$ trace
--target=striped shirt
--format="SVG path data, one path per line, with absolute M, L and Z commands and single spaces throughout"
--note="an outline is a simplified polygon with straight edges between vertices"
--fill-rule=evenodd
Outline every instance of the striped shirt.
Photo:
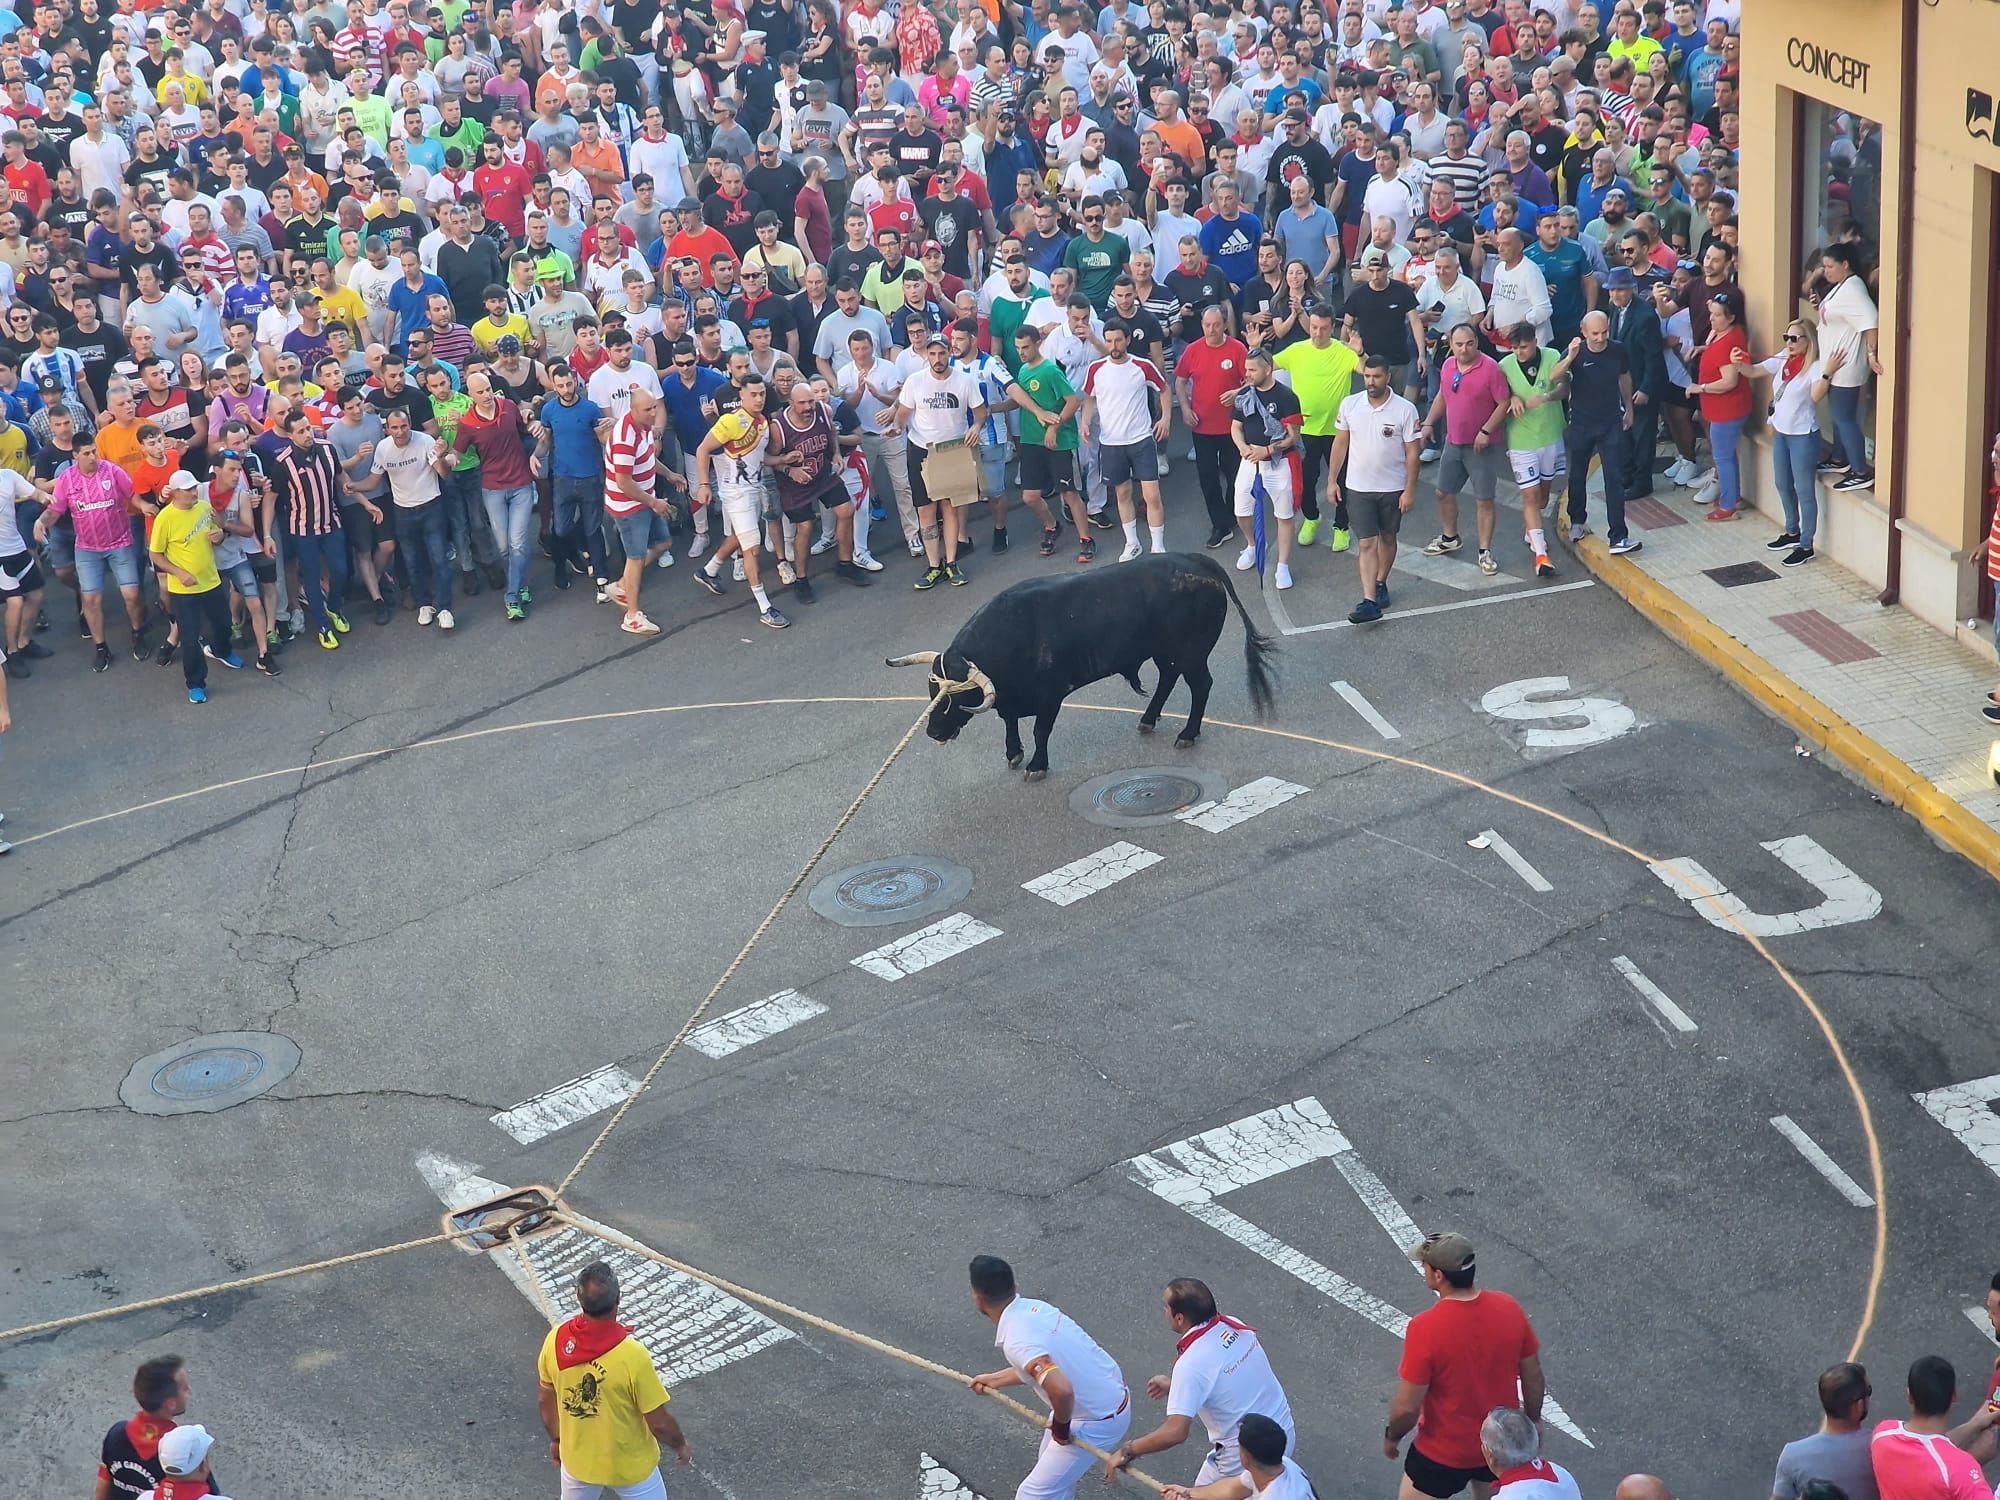
M 1467 213 L 1477 213 L 1481 206 L 1482 190 L 1489 172 L 1488 164 L 1481 158 L 1469 154 L 1464 158 L 1453 160 L 1443 155 L 1432 156 L 1427 163 L 1429 179 L 1446 181 L 1451 187 L 1458 208 Z
M 650 427 L 634 421 L 628 412 L 617 418 L 606 446 L 606 485 L 604 501 L 605 511 L 614 516 L 630 515 L 640 510 L 644 502 L 631 500 L 617 486 L 618 476 L 627 476 L 641 492 L 651 494 L 654 488 L 658 441 Z
M 304 451 L 288 440 L 271 465 L 274 482 L 288 506 L 287 528 L 293 535 L 324 536 L 339 528 L 338 497 L 341 492 L 337 459 L 326 443 L 315 438 Z
M 476 346 L 468 327 L 454 322 L 446 330 L 438 330 L 432 325 L 424 325 L 431 336 L 433 351 L 437 359 L 460 369 L 477 356 Z

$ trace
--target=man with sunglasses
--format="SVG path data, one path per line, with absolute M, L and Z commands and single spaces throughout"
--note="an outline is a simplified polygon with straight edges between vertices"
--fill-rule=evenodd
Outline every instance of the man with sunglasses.
M 1111 288 L 1122 274 L 1131 256 L 1130 242 L 1122 236 L 1106 233 L 1106 210 L 1101 196 L 1084 198 L 1081 207 L 1083 233 L 1069 241 L 1063 250 L 1062 263 L 1076 272 L 1079 292 L 1101 313 L 1109 306 Z
M 1786 1444 L 1778 1455 L 1771 1487 L 1772 1500 L 1799 1500 L 1807 1485 L 1817 1482 L 1839 1485 L 1843 1494 L 1863 1500 L 1876 1493 L 1868 1421 L 1872 1391 L 1865 1367 L 1851 1361 L 1831 1366 L 1820 1375 L 1815 1385 L 1823 1416 L 1817 1431 Z

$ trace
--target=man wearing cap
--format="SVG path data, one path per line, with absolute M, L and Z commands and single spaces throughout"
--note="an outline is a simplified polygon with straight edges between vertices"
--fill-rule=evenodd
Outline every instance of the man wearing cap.
M 224 666 L 239 671 L 244 662 L 230 645 L 231 624 L 227 595 L 222 586 L 213 549 L 225 536 L 211 506 L 200 498 L 198 480 L 186 470 L 176 470 L 166 482 L 166 502 L 152 518 L 149 546 L 152 565 L 164 576 L 173 619 L 178 630 L 184 677 L 190 704 L 205 704 L 209 652 Z M 178 1431 L 202 1432 L 197 1428 Z
M 175 1427 L 161 1438 L 159 1449 L 160 1479 L 152 1488 L 140 1493 L 139 1500 L 223 1500 L 213 1481 L 210 1465 L 213 1437 L 202 1425 L 192 1424 Z
M 1531 1424 L 1541 1421 L 1545 1385 L 1538 1356 L 1539 1342 L 1519 1303 L 1506 1294 L 1476 1287 L 1474 1247 L 1462 1233 L 1433 1232 L 1410 1251 L 1437 1303 L 1410 1320 L 1382 1444 L 1387 1458 L 1398 1458 L 1403 1437 L 1415 1431 L 1404 1465 L 1398 1500 L 1446 1500 L 1470 1486 L 1477 1500 L 1486 1500 L 1497 1474 L 1488 1465 L 1481 1437 L 1483 1424 L 1497 1407 L 1521 1411 Z

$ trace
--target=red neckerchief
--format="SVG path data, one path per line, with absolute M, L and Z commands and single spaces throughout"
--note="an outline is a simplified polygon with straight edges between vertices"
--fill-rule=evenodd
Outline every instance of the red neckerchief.
M 125 1424 L 126 1436 L 134 1451 L 141 1459 L 150 1462 L 156 1458 L 161 1438 L 176 1425 L 171 1419 L 161 1418 L 141 1410 Z
M 1176 1347 L 1176 1357 L 1184 1353 L 1198 1340 L 1209 1331 L 1219 1325 L 1242 1331 L 1253 1331 L 1250 1325 L 1227 1315 L 1219 1314 L 1193 1328 L 1178 1341 Z
M 1495 1488 L 1526 1479 L 1535 1479 L 1550 1483 L 1558 1482 L 1556 1471 L 1547 1461 L 1538 1459 L 1528 1464 L 1500 1472 L 1495 1479 Z
M 565 1370 L 594 1361 L 630 1337 L 632 1330 L 614 1321 L 589 1318 L 580 1314 L 566 1322 L 557 1330 L 555 1345 L 559 1369 Z

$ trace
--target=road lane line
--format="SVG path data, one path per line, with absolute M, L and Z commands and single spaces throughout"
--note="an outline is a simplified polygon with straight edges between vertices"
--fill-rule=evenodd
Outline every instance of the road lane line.
M 1697 1024 L 1626 956 L 1613 957 L 1612 963 L 1644 1000 L 1678 1031 L 1691 1034 L 1698 1029 Z
M 1541 598 L 1546 596 L 1595 587 L 1595 579 L 1586 579 L 1566 584 L 1524 589 L 1502 594 L 1490 594 L 1445 604 L 1409 609 L 1392 609 L 1384 614 L 1382 623 L 1434 615 L 1521 599 Z M 1293 635 L 1354 628 L 1347 619 L 1294 627 L 1285 633 Z
M 1164 856 L 1126 841 L 1120 841 L 1023 883 L 1023 889 L 1059 907 L 1071 905 L 1161 861 Z
M 1504 572 L 1489 575 L 1482 573 L 1472 561 L 1455 561 L 1443 556 L 1435 557 L 1426 556 L 1418 547 L 1399 552 L 1394 564 L 1395 571 L 1412 575 L 1463 592 L 1478 592 L 1520 584 L 1527 581 Z
M 1273 777 L 1263 777 L 1235 789 L 1219 801 L 1203 802 L 1174 813 L 1176 819 L 1211 832 L 1221 832 L 1306 793 L 1308 788 Z
M 851 964 L 890 982 L 894 982 L 1002 935 L 1000 930 L 962 912 L 951 914 L 927 926 L 851 960 Z
M 686 1044 L 712 1059 L 719 1059 L 824 1013 L 827 1007 L 788 987 L 761 1000 L 709 1020 L 689 1033 Z
M 1494 830 L 1488 829 L 1481 832 L 1476 839 L 1469 841 L 1469 846 L 1478 849 L 1491 849 L 1535 891 L 1543 893 L 1553 892 L 1553 886 L 1503 837 Z
M 1400 734 L 1351 683 L 1341 680 L 1329 684 L 1382 738 L 1390 740 L 1401 738 Z
M 1847 1173 L 1799 1126 L 1788 1115 L 1771 1116 L 1770 1122 L 1827 1181 L 1852 1205 L 1859 1208 L 1873 1208 L 1875 1200 Z
M 617 1065 L 607 1065 L 535 1096 L 493 1116 L 490 1121 L 521 1144 L 529 1144 L 625 1100 L 638 1090 L 638 1080 Z
M 1989 1345 L 1996 1341 L 1992 1323 L 1984 1306 L 1965 1306 L 1963 1311 L 1968 1320 L 1978 1329 Z
M 956 1474 L 926 1452 L 919 1451 L 918 1500 L 985 1500 Z
M 1996 1175 L 2000 1175 L 2000 1116 L 1990 1106 L 2000 1098 L 2000 1074 L 1985 1077 L 1914 1094 L 1913 1098 L 1937 1121 L 1961 1140 L 1977 1159 Z

